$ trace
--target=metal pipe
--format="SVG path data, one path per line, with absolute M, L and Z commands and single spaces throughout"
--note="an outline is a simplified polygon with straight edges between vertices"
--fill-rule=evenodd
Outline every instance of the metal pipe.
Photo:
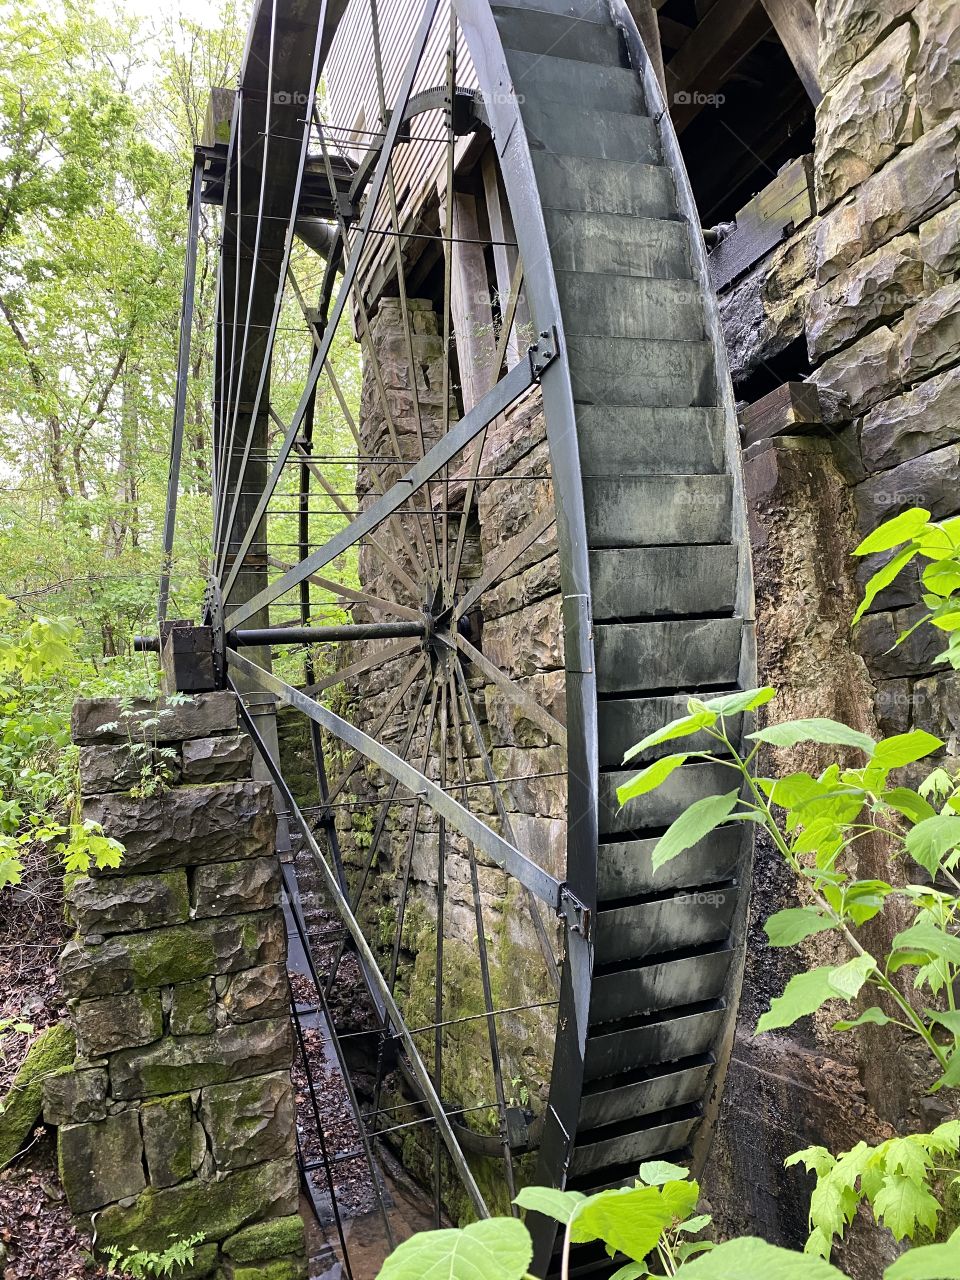
M 289 644 L 308 644 L 335 641 L 341 642 L 424 637 L 427 633 L 426 621 L 397 621 L 382 623 L 356 624 L 341 624 L 325 626 L 285 626 L 234 630 L 227 633 L 227 644 L 234 649 Z M 133 644 L 134 652 L 160 652 L 159 636 L 134 636 Z

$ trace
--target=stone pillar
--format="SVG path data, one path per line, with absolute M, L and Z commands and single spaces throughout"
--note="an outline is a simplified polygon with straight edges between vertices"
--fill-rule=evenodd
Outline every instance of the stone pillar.
M 78 1043 L 74 1064 L 46 1080 L 44 1119 L 57 1127 L 61 1178 L 74 1214 L 94 1219 L 97 1246 L 161 1252 L 178 1240 L 202 1233 L 193 1264 L 177 1276 L 226 1280 L 299 1280 L 306 1275 L 304 1228 L 298 1213 L 295 1100 L 290 1078 L 292 1046 L 272 788 L 252 780 L 253 744 L 239 729 L 236 695 L 221 691 L 156 703 L 93 699 L 74 705 L 73 738 L 79 746 L 84 816 L 125 847 L 120 868 L 72 879 L 66 901 L 77 934 L 60 955 L 60 970 Z

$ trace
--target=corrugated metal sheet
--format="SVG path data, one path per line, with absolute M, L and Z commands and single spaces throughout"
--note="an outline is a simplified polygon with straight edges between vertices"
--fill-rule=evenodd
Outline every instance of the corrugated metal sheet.
M 326 113 L 330 136 L 341 153 L 356 161 L 376 139 L 381 122 L 374 49 L 371 0 L 350 0 L 325 67 Z M 401 228 L 414 229 L 422 205 L 436 202 L 436 183 L 444 181 L 447 126 L 442 112 L 429 112 L 411 121 L 411 142 L 396 148 L 393 171 Z M 418 0 L 380 0 L 376 7 L 383 66 L 384 94 L 388 111 L 394 107 L 414 36 L 423 10 Z M 450 0 L 441 0 L 414 86 L 415 92 L 446 85 L 450 19 Z M 477 88 L 476 73 L 459 30 L 456 81 L 459 88 Z M 367 277 L 395 251 L 392 236 L 374 236 L 363 274 Z M 373 227 L 382 230 L 394 230 L 386 191 L 379 204 Z

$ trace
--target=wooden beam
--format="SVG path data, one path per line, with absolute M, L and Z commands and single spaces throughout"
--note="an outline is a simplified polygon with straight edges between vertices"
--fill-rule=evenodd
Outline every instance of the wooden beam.
M 744 449 L 761 441 L 783 434 L 799 434 L 822 425 L 823 421 L 817 385 L 809 382 L 791 381 L 782 384 L 760 399 L 742 410 L 740 416 L 742 445 Z
M 479 231 L 476 200 L 471 194 L 453 192 L 453 243 L 444 246 L 451 254 L 451 310 L 460 378 L 464 414 L 481 399 L 490 386 L 496 346 L 487 272 Z M 441 202 L 440 218 L 441 226 L 445 225 L 445 212 Z M 445 183 L 441 199 L 446 200 Z
M 815 208 L 812 162 L 812 156 L 803 156 L 788 164 L 755 196 L 736 215 L 736 228 L 712 250 L 709 259 L 711 278 L 714 288 L 719 291 L 746 271 L 813 215 Z
M 492 143 L 484 153 L 481 165 L 493 254 L 501 317 L 509 311 L 511 287 L 519 251 L 513 245 L 516 239 L 513 221 L 501 184 L 494 147 Z M 517 363 L 524 348 L 519 335 L 529 327 L 529 312 L 522 295 L 516 307 L 513 331 L 508 340 L 506 351 L 507 369 Z
M 676 130 L 680 133 L 707 105 L 715 105 L 710 100 L 738 64 L 770 31 L 770 22 L 760 0 L 717 0 L 666 66 L 667 98 Z
M 819 103 L 823 95 L 818 79 L 818 24 L 812 0 L 762 0 L 763 6 L 807 93 L 814 105 Z
M 662 91 L 666 96 L 666 84 L 664 63 L 657 12 L 651 0 L 627 0 L 627 4 L 634 19 L 660 85 Z
M 678 50 L 690 35 L 693 28 L 687 25 L 666 16 L 661 13 L 658 17 L 658 21 L 662 43 L 674 50 Z

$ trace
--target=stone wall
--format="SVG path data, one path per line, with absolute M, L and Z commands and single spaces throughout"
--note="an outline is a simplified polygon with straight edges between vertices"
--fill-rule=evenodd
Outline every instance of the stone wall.
M 857 564 L 849 555 L 859 539 L 882 521 L 911 506 L 925 506 L 938 518 L 960 511 L 960 11 L 952 0 L 818 0 L 820 82 L 826 93 L 817 109 L 814 159 L 816 213 L 760 263 L 725 289 L 721 303 L 736 390 L 749 400 L 760 376 L 772 383 L 812 370 L 827 421 L 815 438 L 786 438 L 751 448 L 745 465 L 755 557 L 760 678 L 781 688 L 776 716 L 833 715 L 876 735 L 924 728 L 944 738 L 949 765 L 959 757 L 960 676 L 932 661 L 941 647 L 925 629 L 897 649 L 893 641 L 919 615 L 917 579 L 887 589 L 852 635 L 847 622 L 874 563 Z M 768 950 L 760 925 L 769 913 L 791 902 L 792 887 L 774 852 L 761 846 L 757 857 L 751 942 L 738 1037 L 707 1184 L 725 1231 L 759 1230 L 770 1238 L 797 1245 L 805 1236 L 806 1177 L 781 1169 L 784 1155 L 812 1142 L 843 1150 L 862 1137 L 876 1142 L 891 1131 L 932 1127 L 950 1104 L 924 1095 L 928 1074 L 890 1027 L 846 1038 L 806 1019 L 786 1036 L 753 1038 L 756 1017 L 785 984 L 791 960 Z M 868 1242 L 855 1239 L 843 1259 L 851 1275 L 869 1279 L 881 1268 L 883 1232 Z M 897 879 L 882 846 L 860 850 L 860 874 Z M 805 966 L 829 961 L 812 939 L 794 961 Z M 872 927 L 889 933 L 897 924 L 886 915 Z M 817 752 L 793 767 L 817 767 Z
M 97 1245 L 162 1251 L 174 1241 L 202 1233 L 193 1267 L 177 1274 L 221 1280 L 300 1280 L 306 1273 L 295 1151 L 295 1101 L 290 1079 L 292 1047 L 272 789 L 251 779 L 252 743 L 239 729 L 236 696 L 226 692 L 123 707 L 115 698 L 78 701 L 73 712 L 73 739 L 79 746 L 84 815 L 125 846 L 120 868 L 76 878 L 68 886 L 68 911 L 77 933 L 61 954 L 60 970 L 78 1043 L 75 1064 L 45 1081 L 45 1122 L 57 1126 L 62 1182 L 74 1214 L 93 1217 Z

